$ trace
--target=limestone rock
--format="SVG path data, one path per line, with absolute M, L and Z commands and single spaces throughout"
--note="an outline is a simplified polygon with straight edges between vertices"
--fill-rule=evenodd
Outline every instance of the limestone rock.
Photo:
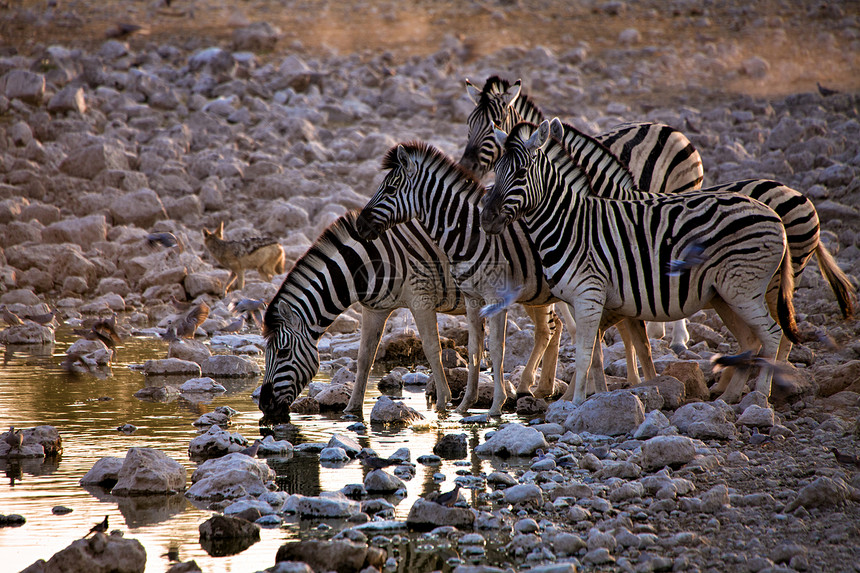
M 720 400 L 712 403 L 699 402 L 686 404 L 677 410 L 671 418 L 672 424 L 677 427 L 679 431 L 691 437 L 704 439 L 713 438 L 729 439 L 735 436 L 737 432 L 735 425 L 731 422 L 729 416 L 733 417 L 733 413 L 730 407 Z
M 186 471 L 183 466 L 159 450 L 148 448 L 130 448 L 128 452 L 118 475 L 117 483 L 111 491 L 112 495 L 126 496 L 131 495 L 162 494 L 182 493 L 185 489 L 186 481 Z
M 387 396 L 381 396 L 376 402 L 373 407 L 370 414 L 370 421 L 377 423 L 401 425 L 407 425 L 419 420 L 423 420 L 424 416 L 414 409 L 398 401 L 393 400 Z
M 462 529 L 471 529 L 474 525 L 476 518 L 474 511 L 468 508 L 448 507 L 419 497 L 411 508 L 407 517 L 406 522 L 411 529 L 428 530 L 438 527 L 452 526 Z
M 685 464 L 693 460 L 696 455 L 696 449 L 691 438 L 684 436 L 657 436 L 647 440 L 642 446 L 641 461 L 642 467 L 657 469 L 667 466 L 677 466 Z
M 537 449 L 548 449 L 548 443 L 542 433 L 533 428 L 513 423 L 504 426 L 496 432 L 485 442 L 475 447 L 475 454 L 494 455 L 505 457 L 512 456 L 532 456 Z
M 231 355 L 213 355 L 203 361 L 200 366 L 202 374 L 213 378 L 229 378 L 252 377 L 260 375 L 261 372 L 259 366 L 252 360 L 243 356 Z
M 598 393 L 589 398 L 568 417 L 564 424 L 565 428 L 577 433 L 585 431 L 596 434 L 609 435 L 619 435 L 634 431 L 644 420 L 645 414 L 644 407 L 639 398 L 627 390 L 617 390 L 610 392 Z
M 112 488 L 117 482 L 125 458 L 113 457 L 104 457 L 99 459 L 80 481 L 80 485 L 95 485 L 107 488 Z
M 291 542 L 281 546 L 278 550 L 276 556 L 276 563 L 288 561 L 303 562 L 310 566 L 314 571 L 356 572 L 371 569 L 382 570 L 388 553 L 383 548 L 371 547 L 364 543 L 357 543 L 346 540 L 308 540 Z
M 92 537 L 76 540 L 64 549 L 58 552 L 46 562 L 40 560 L 26 569 L 30 573 L 43 573 L 81 571 L 91 572 L 104 571 L 109 571 L 113 573 L 143 573 L 145 569 L 146 555 L 143 545 L 135 539 L 125 538 L 118 535 L 105 535 L 101 533 L 95 533 Z

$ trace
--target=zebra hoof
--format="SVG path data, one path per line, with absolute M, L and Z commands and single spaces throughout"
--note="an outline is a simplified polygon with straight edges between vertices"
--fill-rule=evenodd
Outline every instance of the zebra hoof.
M 674 344 L 670 345 L 670 349 L 676 353 L 678 356 L 682 353 L 687 350 L 687 349 L 686 345 L 682 344 L 678 343 L 680 344 Z
M 516 394 L 516 399 L 519 400 L 520 398 L 527 397 L 534 397 L 534 396 L 531 391 L 522 392 L 518 391 Z

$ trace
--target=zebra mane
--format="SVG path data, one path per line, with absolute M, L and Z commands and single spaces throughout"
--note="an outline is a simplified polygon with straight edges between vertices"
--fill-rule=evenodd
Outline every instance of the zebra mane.
M 401 145 L 409 155 L 417 155 L 428 159 L 431 163 L 445 165 L 449 171 L 457 172 L 463 180 L 468 180 L 477 189 L 483 194 L 484 190 L 483 186 L 475 180 L 474 175 L 467 169 L 443 152 L 432 145 L 422 141 L 411 141 L 398 144 L 389 149 L 385 155 L 382 162 L 382 170 L 389 170 L 401 166 L 397 156 L 397 150 Z
M 281 327 L 284 321 L 277 309 L 277 303 L 287 289 L 296 281 L 295 277 L 299 277 L 303 268 L 315 265 L 318 261 L 328 259 L 332 253 L 338 249 L 337 245 L 349 240 L 361 240 L 356 230 L 356 220 L 360 211 L 354 210 L 343 214 L 324 230 L 312 245 L 296 262 L 285 278 L 280 288 L 268 306 L 264 316 L 262 333 L 267 341 L 272 338 Z
M 493 75 L 487 79 L 481 93 L 478 107 L 485 108 L 489 106 L 490 100 L 493 97 L 507 92 L 513 84 L 511 82 L 496 75 Z M 542 120 L 544 116 L 537 104 L 526 94 L 521 90 L 517 100 L 516 107 L 523 109 L 532 109 Z

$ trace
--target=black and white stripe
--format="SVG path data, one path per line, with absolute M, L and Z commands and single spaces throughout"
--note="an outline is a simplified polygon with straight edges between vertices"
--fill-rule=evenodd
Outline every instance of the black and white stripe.
M 577 325 L 577 377 L 564 396 L 580 404 L 585 398 L 585 376 L 598 330 L 622 318 L 667 321 L 686 317 L 709 304 L 715 308 L 745 349 L 757 350 L 755 338 L 762 343 L 762 357 L 775 358 L 781 337 L 780 328 L 770 315 L 765 297 L 770 279 L 780 270 L 779 320 L 789 337 L 796 341 L 792 301 L 793 281 L 785 231 L 779 217 L 762 203 L 742 195 L 722 192 L 657 195 L 638 200 L 606 199 L 593 194 L 589 179 L 560 142 L 550 136 L 549 122 L 544 122 L 536 132 L 530 124 L 517 124 L 506 139 L 503 154 L 496 165 L 496 183 L 483 208 L 482 225 L 487 232 L 498 233 L 521 219 L 539 251 L 545 274 L 555 295 L 573 305 Z M 678 260 L 683 260 L 695 246 L 703 260 L 673 276 L 666 271 Z M 745 381 L 743 373 L 736 373 L 725 396 L 736 400 Z M 772 371 L 763 368 L 756 388 L 769 396 Z
M 836 264 L 832 256 L 820 241 L 820 222 L 813 203 L 803 194 L 776 181 L 763 179 L 752 179 L 725 183 L 705 188 L 700 192 L 730 192 L 748 196 L 760 201 L 777 213 L 785 227 L 795 280 L 799 277 L 813 255 L 817 256 L 821 271 L 833 290 L 844 316 L 848 317 L 853 314 L 853 287 L 845 274 Z M 617 159 L 596 139 L 582 133 L 574 127 L 553 119 L 550 125 L 550 134 L 563 144 L 572 158 L 590 177 L 594 194 L 615 199 L 638 199 L 650 193 L 630 184 L 630 176 L 626 171 L 623 161 Z M 778 285 L 774 279 L 769 290 L 770 299 L 775 298 Z
M 324 332 L 343 311 L 355 302 L 362 303 L 362 337 L 355 386 L 347 411 L 360 411 L 368 376 L 386 320 L 393 310 L 406 306 L 413 312 L 436 383 L 437 407 L 443 408 L 451 397 L 441 364 L 435 312 L 464 313 L 464 300 L 448 269 L 447 260 L 417 224 L 402 225 L 370 241 L 361 238 L 355 228 L 356 213 L 348 213 L 331 225 L 290 271 L 268 307 L 264 320 L 264 331 L 267 338 L 264 379 L 260 397 L 260 408 L 268 417 L 287 418 L 290 405 L 317 373 L 319 366 L 317 343 Z
M 383 162 L 383 168 L 388 170 L 376 193 L 362 211 L 357 223 L 360 232 L 369 239 L 397 224 L 416 219 L 449 259 L 454 277 L 466 298 L 466 310 L 470 328 L 469 338 L 470 372 L 466 395 L 459 409 L 463 411 L 476 400 L 477 382 L 477 355 L 483 344 L 483 320 L 477 312 L 485 304 L 498 302 L 516 293 L 516 301 L 529 307 L 545 308 L 554 301 L 537 261 L 537 253 L 520 225 L 514 225 L 499 237 L 489 237 L 479 231 L 479 212 L 477 203 L 484 193 L 484 189 L 469 172 L 436 149 L 424 143 L 409 143 L 396 146 L 389 151 Z M 499 415 L 507 394 L 502 383 L 506 312 L 502 311 L 490 318 L 490 353 L 494 371 L 495 393 L 490 415 Z M 605 388 L 601 371 L 597 383 Z
M 665 124 L 642 122 L 633 122 L 616 126 L 604 133 L 595 136 L 596 140 L 606 146 L 630 171 L 638 188 L 653 193 L 679 192 L 697 189 L 701 186 L 704 174 L 701 157 L 695 147 L 683 133 Z M 481 178 L 491 171 L 502 150 L 494 135 L 494 126 L 508 133 L 515 124 L 525 121 L 537 125 L 545 119 L 542 111 L 522 90 L 520 79 L 512 83 L 495 75 L 487 79 L 482 90 L 466 81 L 467 93 L 476 105 L 468 117 L 469 130 L 466 147 L 460 163 Z

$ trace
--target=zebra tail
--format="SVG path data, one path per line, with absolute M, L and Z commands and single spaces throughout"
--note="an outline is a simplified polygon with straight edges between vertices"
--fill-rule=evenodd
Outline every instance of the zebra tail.
M 793 343 L 800 344 L 800 337 L 797 329 L 795 309 L 793 304 L 794 282 L 794 277 L 790 254 L 787 247 L 779 269 L 780 275 L 780 280 L 777 304 L 777 313 L 779 323 L 786 337 Z
M 819 242 L 816 248 L 816 256 L 819 268 L 822 274 L 830 285 L 836 297 L 842 313 L 845 318 L 849 319 L 853 317 L 855 308 L 855 289 L 844 272 L 840 269 L 831 253 L 826 248 L 823 244 Z

